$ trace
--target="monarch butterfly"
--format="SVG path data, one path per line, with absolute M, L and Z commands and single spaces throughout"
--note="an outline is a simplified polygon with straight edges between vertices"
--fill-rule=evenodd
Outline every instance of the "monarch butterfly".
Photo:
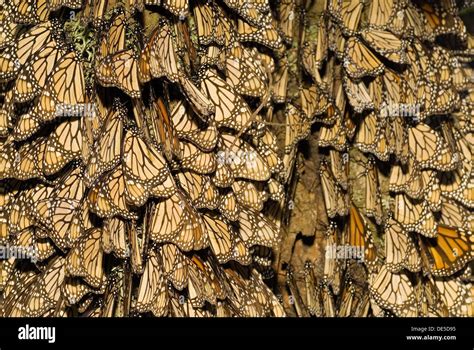
M 292 0 L 283 0 L 278 3 L 279 24 L 279 28 L 283 35 L 283 37 L 286 43 L 291 44 L 293 40 L 294 36 L 294 30 L 296 15 L 297 17 L 296 10 L 296 1 Z
M 283 166 L 282 161 L 277 152 L 272 146 L 267 144 L 264 142 L 258 142 L 256 149 L 257 152 L 268 166 L 271 173 L 279 173 L 282 169 Z M 247 154 L 247 161 L 252 166 L 255 157 L 251 154 Z M 268 135 L 270 133 L 268 129 L 265 131 Z M 259 140 L 261 141 L 263 139 L 263 138 Z
M 446 142 L 439 133 L 426 124 L 420 123 L 415 126 L 408 128 L 408 140 L 409 150 L 419 166 L 425 168 L 432 168 L 444 171 L 452 170 L 458 166 L 459 156 L 451 151 Z
M 188 275 L 189 273 L 188 287 L 189 303 L 192 308 L 202 308 L 206 301 L 213 305 L 217 304 L 216 303 L 216 296 L 204 267 L 201 260 L 197 256 L 193 256 L 193 257 L 188 263 Z
M 354 145 L 363 151 L 371 153 L 379 159 L 386 162 L 390 157 L 388 141 L 385 134 L 386 128 L 386 120 L 383 119 L 374 112 L 369 112 L 365 117 L 360 124 L 359 128 L 356 132 L 354 141 Z
M 397 63 L 402 64 L 406 63 L 407 59 L 406 54 L 406 49 L 407 43 L 388 31 L 375 29 L 364 29 L 361 33 L 363 40 L 373 49 L 378 53 L 393 62 Z
M 434 317 L 433 316 L 449 317 L 449 312 L 447 306 L 441 298 L 439 290 L 434 286 L 434 281 L 430 278 L 419 283 L 417 292 L 418 296 L 417 297 L 420 303 L 418 312 L 415 316 L 421 315 Z
M 432 57 L 429 57 L 429 60 L 433 67 L 432 74 L 429 74 L 426 78 L 427 81 L 440 85 L 447 88 L 451 88 L 451 84 L 454 84 L 454 68 L 450 61 L 451 59 L 449 51 L 440 47 L 434 47 L 432 51 Z
M 58 190 L 51 186 L 47 186 L 42 184 L 34 187 L 30 189 L 25 192 L 21 192 L 17 198 L 17 205 L 10 207 L 10 220 L 9 224 L 18 228 L 18 226 L 25 226 L 22 222 L 25 217 L 29 223 L 30 220 L 34 222 L 36 227 L 41 227 L 42 220 L 36 220 L 35 217 L 39 217 L 41 213 L 37 211 L 35 212 L 37 203 L 44 199 L 51 197 L 52 193 Z M 15 212 L 21 207 L 25 208 L 27 211 Z M 44 232 L 44 230 L 40 230 L 36 232 L 39 234 Z M 76 178 L 73 175 L 72 179 Z M 13 232 L 14 227 L 11 227 Z
M 405 25 L 406 31 L 407 36 L 415 36 L 423 40 L 432 41 L 434 40 L 434 36 L 433 29 L 426 24 L 426 21 L 423 15 L 421 15 L 419 10 L 414 4 L 410 3 L 405 4 L 405 8 L 400 10 L 400 14 L 401 22 Z
M 232 260 L 238 261 L 242 264 L 247 265 L 251 263 L 251 257 L 249 251 L 238 235 L 234 231 L 231 225 L 223 219 L 211 214 L 204 214 L 203 219 L 206 227 L 210 248 L 216 257 L 218 261 L 222 264 Z
M 367 317 L 369 313 L 370 302 L 370 298 L 368 293 L 363 293 L 363 294 L 358 292 L 359 288 L 356 288 L 356 294 L 357 302 L 355 308 L 354 315 L 357 317 Z
M 177 178 L 179 182 L 180 187 L 184 189 L 189 196 L 194 206 L 198 208 L 204 208 L 213 209 L 217 208 L 218 204 L 219 193 L 215 187 L 212 183 L 209 177 L 205 175 L 201 175 L 190 171 L 183 171 L 177 174 Z
M 182 156 L 180 160 L 180 163 L 183 169 L 189 169 L 194 171 L 200 174 L 209 174 L 213 173 L 216 169 L 217 161 L 216 155 L 212 152 L 208 153 L 203 152 L 196 147 L 192 143 L 188 143 L 182 140 L 181 145 L 181 152 Z
M 230 306 L 225 303 L 221 301 L 218 301 L 216 307 L 216 316 L 219 317 L 229 317 L 233 314 L 232 313 Z
M 14 100 L 19 103 L 25 102 L 40 94 L 41 93 L 41 89 L 45 84 L 48 77 L 52 72 L 55 65 L 65 54 L 65 50 L 59 46 L 55 41 L 51 41 L 38 50 L 39 51 L 32 55 L 21 69 L 18 74 L 13 91 Z
M 0 16 L 1 21 L 0 28 L 0 49 L 2 49 L 6 46 L 11 46 L 17 34 L 20 27 L 15 23 L 8 19 L 8 12 L 1 11 Z
M 23 43 L 21 44 L 29 45 L 23 50 L 18 50 L 15 52 L 16 48 L 15 45 L 8 46 L 2 49 L 0 55 L 0 82 L 5 83 L 17 77 L 18 73 L 27 59 L 44 45 L 47 40 L 50 40 L 50 33 L 49 28 L 39 28 L 35 31 L 32 31 L 36 36 L 32 34 L 31 37 L 20 37 L 18 40 L 18 44 Z M 44 40 L 35 45 L 34 39 Z M 45 33 L 46 39 L 40 35 Z
M 347 194 L 338 186 L 336 184 L 333 176 L 326 161 L 322 161 L 320 165 L 320 171 L 321 181 L 325 205 L 326 210 L 328 217 L 332 218 L 338 215 L 343 216 L 348 213 L 347 197 L 348 198 Z
M 390 119 L 390 122 L 386 124 L 386 134 L 389 141 L 389 148 L 391 153 L 395 154 L 396 158 L 403 164 L 405 164 L 410 161 L 409 158 L 408 143 L 406 142 L 407 136 L 407 129 L 404 124 L 402 118 L 399 117 Z
M 463 230 L 469 231 L 473 228 L 470 227 L 474 224 L 474 218 L 468 214 L 468 210 L 458 203 L 453 200 L 444 197 L 443 196 L 441 200 L 440 217 L 440 224 L 450 227 L 454 227 L 459 228 Z
M 234 181 L 234 176 L 232 171 L 231 170 L 224 162 L 218 161 L 217 163 L 217 167 L 213 177 L 211 177 L 211 180 L 213 184 L 217 187 L 223 188 L 230 187 Z
M 268 247 L 272 247 L 279 242 L 279 233 L 277 227 L 267 218 L 262 214 L 249 209 L 245 210 L 241 210 L 239 214 L 239 234 L 246 246 L 250 247 L 254 245 L 259 245 Z
M 64 283 L 61 287 L 61 292 L 64 298 L 66 303 L 70 306 L 74 305 L 78 305 L 78 308 L 82 306 L 81 299 L 83 303 L 87 299 L 86 295 L 92 293 L 93 289 L 88 286 L 84 281 L 77 277 L 66 277 Z
M 45 87 L 41 94 L 35 101 L 35 105 L 31 111 L 26 115 L 28 119 L 34 119 L 31 121 L 28 120 L 33 129 L 19 130 L 17 132 L 18 138 L 25 139 L 38 129 L 38 123 L 44 123 L 52 120 L 64 113 L 69 114 L 68 109 L 73 108 L 77 105 L 83 105 L 85 102 L 85 84 L 82 63 L 78 60 L 73 52 L 69 52 L 59 59 L 54 67 L 54 71 L 47 79 Z
M 113 252 L 116 257 L 124 259 L 130 257 L 130 249 L 128 239 L 128 223 L 121 219 L 117 217 L 113 217 L 104 221 L 104 225 L 102 231 L 102 247 L 105 253 L 109 254 L 109 253 Z
M 290 265 L 287 270 L 286 277 L 286 285 L 289 291 L 288 299 L 292 301 L 292 304 L 296 313 L 299 317 L 305 317 L 309 316 L 308 311 L 304 303 L 295 280 L 294 268 Z M 307 272 L 308 278 L 314 277 L 312 275 L 310 276 Z M 315 288 L 312 284 L 309 288 Z
M 374 244 L 371 232 L 367 228 L 363 216 L 352 203 L 349 210 L 349 221 L 346 225 L 343 239 L 344 243 L 352 247 L 358 247 L 358 249 L 362 249 L 364 256 L 364 264 L 370 268 L 374 266 L 378 260 L 376 248 Z
M 262 45 L 274 50 L 278 50 L 282 49 L 283 45 L 282 39 L 278 32 L 275 28 L 271 20 L 265 20 L 256 26 L 251 25 L 239 18 L 237 21 L 237 33 L 239 41 L 244 42 L 255 42 Z
M 336 182 L 344 190 L 348 190 L 349 163 L 348 154 L 346 153 L 342 153 L 338 151 L 333 149 L 329 149 L 330 168 Z
M 217 127 L 227 127 L 240 130 L 245 126 L 247 126 L 252 117 L 251 111 L 247 104 L 239 94 L 235 90 L 235 89 L 218 76 L 214 71 L 208 69 L 202 76 L 201 87 L 215 107 L 215 111 L 214 120 Z
M 108 0 L 88 0 L 86 4 L 85 3 L 84 15 L 82 18 L 86 21 L 90 21 L 94 27 L 99 28 L 103 28 L 106 22 L 105 15 L 108 11 Z
M 261 275 L 255 271 L 251 271 L 251 278 L 249 284 L 252 286 L 250 290 L 252 298 L 260 305 L 262 305 L 262 309 L 263 315 L 273 316 L 277 317 L 281 317 L 285 316 L 283 308 L 278 301 L 277 297 L 275 296 L 264 282 Z
M 115 16 L 111 24 L 102 38 L 99 49 L 99 53 L 96 58 L 96 63 L 95 68 L 96 76 L 101 84 L 106 87 L 111 86 L 115 86 L 124 91 L 132 97 L 140 97 L 138 81 L 138 69 L 137 56 L 133 50 L 126 47 L 126 21 L 124 11 L 120 11 Z
M 408 162 L 405 164 L 394 164 L 391 169 L 389 181 L 389 190 L 395 192 L 403 192 L 412 198 L 417 199 L 422 198 L 426 190 L 426 183 L 421 175 L 421 171 L 417 165 L 414 162 L 413 158 L 409 158 Z M 434 176 L 435 172 L 428 170 Z
M 83 277 L 86 282 L 93 287 L 100 288 L 105 281 L 103 266 L 103 251 L 101 243 L 102 231 L 103 230 L 96 228 L 86 231 L 86 234 L 77 241 L 67 255 L 67 263 L 66 270 L 73 276 Z
M 419 233 L 427 237 L 435 237 L 436 235 L 437 224 L 427 202 L 422 199 L 420 200 L 411 199 L 404 194 L 397 194 L 395 197 L 395 201 L 394 218 L 408 229 Z
M 233 177 L 259 181 L 267 181 L 270 177 L 271 173 L 268 165 L 264 159 L 260 155 L 250 144 L 239 138 L 237 138 L 230 134 L 222 133 L 218 148 L 221 153 L 219 153 L 224 159 L 218 161 L 218 163 L 222 163 L 231 173 Z
M 203 256 L 203 264 L 206 271 L 211 284 L 215 292 L 217 300 L 222 299 L 230 298 L 232 294 L 230 285 L 221 266 L 218 263 L 215 257 L 209 252 Z
M 334 125 L 325 125 L 321 126 L 320 133 L 320 137 L 318 142 L 321 147 L 328 147 L 330 146 L 334 148 L 339 151 L 344 151 L 347 147 L 347 142 L 348 142 L 346 134 L 346 129 L 341 117 L 340 117 L 335 120 Z
M 186 17 L 189 10 L 189 5 L 188 0 L 162 0 L 164 1 L 156 0 L 145 0 L 143 4 L 150 5 L 160 5 L 170 12 L 174 15 L 180 18 L 184 18 Z
M 346 39 L 343 35 L 341 27 L 333 20 L 330 17 L 327 22 L 328 44 L 329 49 L 333 52 L 338 59 L 342 61 L 344 59 L 346 43 Z
M 256 1 L 247 2 L 242 0 L 224 0 L 223 2 L 231 9 L 248 22 L 254 25 L 260 24 L 262 19 L 262 13 L 258 10 L 256 5 Z
M 271 248 L 260 246 L 254 246 L 251 250 L 253 262 L 263 267 L 267 267 L 271 266 L 273 259 L 273 252 Z
M 59 256 L 50 261 L 48 265 L 42 273 L 36 276 L 34 281 L 38 288 L 32 288 L 27 291 L 20 302 L 23 304 L 24 316 L 31 317 L 39 317 L 44 315 L 49 311 L 56 308 L 61 296 L 61 287 L 63 284 L 65 277 L 65 259 Z
M 323 114 L 328 108 L 331 101 L 326 91 L 323 90 L 315 84 L 314 84 L 307 88 L 303 88 L 300 90 L 301 98 L 301 107 L 307 118 L 311 120 L 315 116 Z M 332 124 L 334 120 L 320 120 L 324 123 Z
M 118 167 L 106 175 L 91 188 L 88 194 L 88 199 L 90 206 L 90 210 L 94 212 L 100 217 L 109 218 L 119 215 L 125 218 L 135 218 L 137 215 L 132 212 L 128 202 L 128 188 L 121 167 Z M 149 194 L 147 191 L 146 198 Z M 136 204 L 136 201 L 131 203 Z
M 180 75 L 179 79 L 182 90 L 185 95 L 188 99 L 192 107 L 198 116 L 200 116 L 204 121 L 210 115 L 216 112 L 216 108 L 211 96 L 206 96 L 191 80 L 187 78 L 183 75 Z
M 436 35 L 450 34 L 461 35 L 461 36 L 465 35 L 466 29 L 463 24 L 462 21 L 456 13 L 454 9 L 453 4 L 449 1 L 444 0 L 438 3 L 431 3 L 425 2 L 417 4 L 418 6 L 419 12 L 424 18 L 425 28 L 429 28 Z
M 385 254 L 386 258 L 385 265 L 388 270 L 393 273 L 397 273 L 405 268 L 412 272 L 419 272 L 421 269 L 421 259 L 414 241 L 410 233 L 406 232 L 400 224 L 391 217 L 390 217 L 385 224 L 384 228 L 385 234 Z
M 73 219 L 81 203 L 79 200 L 64 198 L 57 198 L 51 197 L 40 200 L 35 206 L 34 212 L 36 221 L 37 219 L 44 227 L 50 231 L 50 237 L 60 249 L 65 249 L 70 247 L 73 241 L 73 237 L 71 237 L 72 232 L 70 229 L 74 221 Z
M 310 131 L 310 122 L 304 117 L 303 113 L 299 111 L 297 107 L 290 103 L 287 103 L 285 111 L 286 122 L 285 147 L 285 153 L 289 154 L 292 150 L 298 143 L 300 141 L 304 139 L 309 135 Z
M 6 244 L 6 242 L 9 237 L 9 224 L 8 220 L 11 203 L 15 200 L 15 196 L 19 189 L 14 184 L 13 186 L 8 183 L 2 182 L 0 186 L 0 244 Z M 5 279 L 0 279 L 0 291 L 2 288 L 2 281 L 5 281 Z M 3 278 L 5 276 L 0 276 Z
M 5 296 L 9 296 L 9 290 L 6 288 L 10 279 L 14 278 L 14 272 L 15 258 L 11 257 L 10 259 L 4 259 L 0 260 L 0 264 L 1 268 L 0 273 L 1 278 L 0 279 L 0 289 L 4 294 Z M 5 317 L 3 310 L 2 310 L 2 317 Z
M 123 170 L 127 180 L 127 185 L 137 182 L 144 186 L 153 187 L 164 182 L 169 175 L 169 171 L 166 166 L 166 162 L 159 152 L 152 147 L 148 146 L 141 136 L 139 136 L 136 131 L 127 131 L 125 136 L 123 150 Z
M 284 103 L 287 98 L 287 88 L 289 77 L 289 65 L 287 59 L 281 59 L 277 68 L 273 73 L 273 85 L 271 88 L 271 94 L 272 100 L 276 103 Z M 268 74 L 272 73 L 268 70 Z M 265 94 L 263 97 L 267 96 Z
M 178 137 L 189 141 L 205 152 L 210 152 L 216 147 L 218 139 L 217 128 L 212 124 L 206 127 L 206 128 L 201 125 L 187 109 L 185 104 L 181 101 L 176 104 L 171 113 L 171 118 L 173 122 L 174 128 Z
M 5 227 L 6 234 L 14 234 L 19 232 L 32 226 L 34 223 L 30 216 L 26 211 L 27 206 L 28 202 L 27 199 L 30 191 L 23 191 L 15 197 L 16 198 L 9 203 L 6 208 L 5 213 L 6 220 Z
M 258 188 L 255 184 L 241 180 L 237 180 L 232 185 L 232 189 L 235 195 L 238 202 L 243 206 L 256 211 L 262 211 L 264 203 L 268 198 L 268 194 Z
M 84 310 L 84 315 L 91 317 L 113 317 L 118 301 L 117 295 L 119 291 L 120 285 L 117 281 L 119 279 L 116 277 L 117 273 L 115 269 L 109 276 L 108 282 L 104 294 L 104 298 L 105 302 L 102 303 L 98 302 L 93 302 L 91 306 L 88 309 Z
M 374 104 L 365 85 L 363 81 L 355 82 L 345 76 L 344 77 L 343 82 L 344 90 L 348 98 L 349 103 L 353 107 L 355 112 L 361 113 L 368 109 L 374 109 Z
M 81 119 L 75 119 L 70 121 L 66 121 L 60 124 L 56 129 L 49 137 L 46 143 L 46 147 L 43 160 L 43 170 L 46 175 L 50 175 L 56 173 L 72 160 L 79 158 L 82 154 L 83 142 L 83 138 L 81 124 Z
M 47 2 L 39 2 L 42 7 L 38 8 L 38 2 L 21 0 L 13 0 L 13 1 L 3 4 L 5 9 L 7 13 L 11 15 L 11 19 L 16 23 L 23 24 L 36 24 L 39 22 L 44 22 L 47 18 L 47 14 L 44 13 Z
M 266 74 L 261 64 L 256 56 L 251 51 L 244 47 L 237 44 L 235 44 L 226 50 L 225 60 L 226 82 L 230 84 L 240 94 L 255 97 L 260 97 L 264 96 L 267 90 Z
M 241 209 L 236 197 L 233 192 L 229 192 L 219 198 L 218 208 L 223 217 L 230 221 L 235 221 L 239 220 L 239 214 Z
M 343 31 L 347 35 L 354 35 L 358 29 L 362 12 L 363 6 L 363 2 L 359 0 L 331 0 L 328 5 L 328 9 L 330 14 L 335 17 L 341 26 Z
M 440 297 L 444 302 L 448 309 L 450 315 L 457 316 L 466 315 L 467 311 L 469 307 L 472 303 L 472 298 L 471 285 L 469 284 L 463 283 L 459 277 L 455 277 L 450 279 L 435 279 L 434 284 L 438 290 Z
M 406 272 L 402 271 L 398 273 L 391 273 L 384 264 L 382 266 L 377 274 L 371 274 L 369 281 L 369 290 L 372 297 L 378 305 L 391 311 L 398 316 L 403 316 L 407 314 L 412 313 L 415 308 L 416 298 L 416 292 Z
M 328 77 L 332 75 L 335 77 L 333 79 L 328 81 L 329 88 L 328 90 L 329 94 L 333 96 L 333 100 L 327 110 L 324 120 L 330 123 L 339 115 L 344 114 L 340 111 L 345 111 L 346 101 L 343 85 L 342 78 L 342 65 L 333 65 L 333 74 L 328 74 Z M 335 62 L 332 59 L 331 62 Z
M 444 172 L 438 175 L 440 180 L 440 188 L 443 195 L 449 198 L 455 199 L 471 209 L 474 204 L 474 188 L 471 175 L 470 177 L 472 166 L 471 157 L 471 151 L 466 142 L 457 131 L 455 134 L 459 153 L 463 159 L 461 165 L 456 169 L 450 172 Z
M 186 251 L 193 249 L 201 249 L 209 245 L 205 227 L 202 219 L 200 215 L 188 202 L 186 197 L 181 192 L 177 192 L 169 198 L 158 202 L 152 208 L 149 219 L 150 221 L 149 230 L 151 239 L 159 243 L 164 242 L 172 243 L 178 246 L 181 250 Z
M 325 253 L 324 268 L 323 272 L 326 283 L 331 286 L 335 294 L 337 295 L 341 292 L 343 274 L 346 267 L 345 262 L 342 262 L 336 254 L 335 250 L 340 244 L 339 231 L 337 225 L 334 221 L 331 221 L 325 233 L 326 241 L 326 248 Z
M 213 2 L 208 3 L 206 2 L 199 2 L 194 8 L 194 16 L 196 20 L 196 25 L 199 43 L 202 45 L 208 45 L 212 44 L 223 45 L 228 41 L 229 28 L 226 28 L 224 19 L 222 18 L 224 15 L 218 6 Z
M 13 271 L 14 259 L 12 258 L 9 260 L 2 260 L 2 277 L 4 272 L 7 274 L 7 278 L 2 280 L 6 287 L 2 290 L 4 297 L 4 301 L 2 309 L 2 316 L 20 316 L 24 315 L 24 308 L 19 303 L 22 297 L 24 297 L 25 293 L 31 286 L 36 275 L 33 271 L 25 272 Z
M 110 109 L 100 133 L 99 137 L 96 140 L 87 164 L 86 178 L 88 185 L 89 185 L 96 181 L 99 176 L 105 172 L 110 170 L 116 166 L 120 162 L 122 154 L 122 147 L 124 128 L 124 123 L 126 116 L 126 111 L 123 106 L 115 104 L 113 109 Z
M 422 247 L 422 253 L 426 266 L 434 276 L 450 276 L 461 269 L 470 261 L 474 259 L 473 250 L 474 246 L 472 238 L 460 228 L 454 228 L 440 224 L 437 228 L 437 234 L 435 238 L 423 238 L 420 240 Z
M 341 299 L 337 309 L 337 317 L 344 317 L 359 316 L 354 314 L 357 305 L 357 301 L 355 296 L 356 290 L 351 280 L 347 279 L 344 284 L 344 288 L 341 294 Z
M 322 303 L 324 312 L 325 317 L 335 317 L 336 315 L 336 307 L 333 293 L 330 288 L 328 284 L 323 280 L 320 287 L 319 291 L 321 294 Z
M 170 290 L 169 293 L 170 297 L 169 310 L 169 315 L 175 317 L 186 317 L 187 315 L 184 309 L 184 305 L 185 301 L 187 303 L 185 295 L 182 294 L 175 290 Z M 194 308 L 190 308 L 193 309 L 194 311 Z
M 322 303 L 322 296 L 314 274 L 314 266 L 310 262 L 306 262 L 304 266 L 304 277 L 306 293 L 306 307 L 310 315 L 320 317 L 324 314 Z
M 77 166 L 76 167 L 74 163 L 71 168 L 65 171 L 63 175 L 59 179 L 59 180 L 55 185 L 53 190 L 50 196 L 57 198 L 65 198 L 77 200 L 81 200 L 86 190 L 85 180 L 84 182 L 83 167 L 81 166 Z
M 151 250 L 148 256 L 138 290 L 136 306 L 137 311 L 141 313 L 145 312 L 152 311 L 155 316 L 164 316 L 167 310 L 168 296 L 167 286 L 164 278 L 162 265 L 158 255 L 156 254 L 154 250 Z
M 180 144 L 174 125 L 174 121 L 168 109 L 167 105 L 163 99 L 159 97 L 155 98 L 152 93 L 153 103 L 149 110 L 149 116 L 148 123 L 156 142 L 162 146 L 164 153 L 169 162 L 175 155 L 178 159 L 181 157 Z
M 5 96 L 3 105 L 0 109 L 0 137 L 5 138 L 11 133 L 9 129 L 13 127 L 14 104 L 13 103 L 13 90 L 10 90 Z
M 427 116 L 444 114 L 449 113 L 455 110 L 459 103 L 459 94 L 454 89 L 452 85 L 449 88 L 429 82 L 421 81 L 418 95 L 420 100 L 424 99 L 424 110 L 420 114 L 420 119 L 424 120 Z
M 323 63 L 327 60 L 328 56 L 328 52 L 329 44 L 327 27 L 328 21 L 326 15 L 322 14 L 319 20 L 317 37 L 316 46 L 314 54 L 314 67 L 317 69 L 322 69 Z
M 388 105 L 393 105 L 401 103 L 402 94 L 401 87 L 401 77 L 394 71 L 388 68 L 386 68 L 382 76 L 382 80 L 383 90 L 386 95 Z
M 378 29 L 389 30 L 397 34 L 402 34 L 399 32 L 403 30 L 403 26 L 400 22 L 398 13 L 403 10 L 402 9 L 403 2 L 396 0 L 375 0 L 370 3 L 369 7 L 368 22 L 371 28 Z
M 444 65 L 442 66 L 443 72 L 448 72 L 450 67 L 452 67 L 452 80 L 453 86 L 456 91 L 460 91 L 465 90 L 468 84 L 468 80 L 469 72 L 460 65 L 458 58 L 450 57 L 448 56 L 449 61 Z M 444 78 L 451 79 L 445 73 Z
M 126 49 L 105 57 L 97 64 L 95 69 L 98 80 L 101 85 L 105 87 L 114 86 L 122 90 L 133 98 L 140 98 L 140 87 L 138 75 L 139 75 L 138 68 L 138 57 L 132 49 Z
M 167 21 L 161 21 L 159 25 L 152 34 L 148 42 L 140 55 L 139 69 L 141 82 L 146 82 L 153 78 L 159 78 L 164 76 L 169 80 L 174 83 L 178 82 L 180 77 L 179 70 L 181 69 L 178 63 L 178 59 L 176 53 L 176 48 L 171 29 Z
M 344 67 L 349 76 L 354 79 L 359 79 L 366 76 L 376 76 L 382 73 L 384 69 L 383 63 L 358 39 L 354 37 L 350 37 L 346 42 L 345 47 L 345 53 L 346 61 L 344 61 Z
M 158 250 L 160 255 L 163 266 L 163 273 L 166 278 L 171 282 L 176 289 L 180 291 L 184 289 L 187 285 L 188 279 L 187 263 L 187 259 L 183 253 L 173 244 L 163 244 Z
M 382 206 L 380 189 L 379 180 L 379 173 L 374 160 L 371 156 L 367 164 L 365 177 L 366 179 L 366 194 L 365 192 L 366 200 L 366 216 L 374 218 L 376 223 L 379 225 L 382 223 L 383 217 L 383 210 Z
M 0 147 L 2 151 L 0 154 L 0 178 L 3 179 L 11 177 L 11 171 L 13 167 L 16 160 L 15 158 L 17 153 L 15 149 L 13 144 L 11 143 L 0 142 Z
M 126 21 L 125 14 L 120 8 L 114 16 L 113 20 L 105 34 L 102 38 L 100 44 L 100 55 L 103 57 L 109 56 L 126 49 Z

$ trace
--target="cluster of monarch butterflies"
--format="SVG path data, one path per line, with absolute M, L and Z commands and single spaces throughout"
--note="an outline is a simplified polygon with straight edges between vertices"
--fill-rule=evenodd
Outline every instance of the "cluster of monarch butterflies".
M 1 4 L 0 80 L 2 85 L 0 180 L 1 198 L 0 241 L 4 245 L 34 249 L 31 259 L 10 258 L 1 262 L 2 316 L 15 316 L 283 316 L 283 308 L 264 280 L 269 277 L 269 250 L 279 243 L 279 229 L 273 219 L 262 213 L 267 202 L 279 203 L 284 197 L 283 187 L 278 180 L 281 164 L 274 135 L 263 122 L 261 108 L 267 110 L 270 93 L 267 63 L 272 55 L 242 44 L 266 37 L 235 14 L 241 7 L 237 2 L 173 1 L 41 0 L 37 1 L 15 0 Z M 255 26 L 263 18 L 271 20 L 268 4 L 263 2 L 259 8 L 248 12 Z
M 283 316 L 286 308 L 269 286 L 273 276 L 272 251 L 280 242 L 288 188 L 295 168 L 299 140 L 317 136 L 321 155 L 319 170 L 327 216 L 327 244 L 352 246 L 361 249 L 366 284 L 351 276 L 351 261 L 326 259 L 322 279 L 314 262 L 308 262 L 303 271 L 287 270 L 293 305 L 300 315 L 380 316 L 463 315 L 472 314 L 468 263 L 473 259 L 470 209 L 473 204 L 471 168 L 472 122 L 471 63 L 473 44 L 451 1 L 343 0 L 312 1 L 224 0 L 13 0 L 0 4 L 0 55 L 0 244 L 33 249 L 35 259 L 0 260 L 0 309 L 3 316 Z M 365 180 L 364 200 L 353 197 L 353 185 L 361 178 Z M 306 292 L 301 293 L 295 279 L 302 275 Z M 280 143 L 275 132 L 283 126 L 285 135 Z
M 460 18 L 454 1 L 394 0 L 327 0 L 313 15 L 317 18 L 313 27 L 305 31 L 302 41 L 302 63 L 310 81 L 301 85 L 298 106 L 288 111 L 293 120 L 316 122 L 321 156 L 319 170 L 327 215 L 326 254 L 319 278 L 315 277 L 318 270 L 310 260 L 300 273 L 301 287 L 297 282 L 297 271 L 288 271 L 288 284 L 296 302 L 296 313 L 302 315 L 347 316 L 474 316 L 472 276 L 469 264 L 474 258 L 473 216 L 474 188 L 472 155 L 473 135 L 473 72 L 471 67 L 474 39 L 466 30 Z M 295 134 L 294 139 L 307 137 L 310 123 Z M 340 255 L 336 255 L 334 247 L 342 247 Z M 360 266 L 365 266 L 361 276 Z

